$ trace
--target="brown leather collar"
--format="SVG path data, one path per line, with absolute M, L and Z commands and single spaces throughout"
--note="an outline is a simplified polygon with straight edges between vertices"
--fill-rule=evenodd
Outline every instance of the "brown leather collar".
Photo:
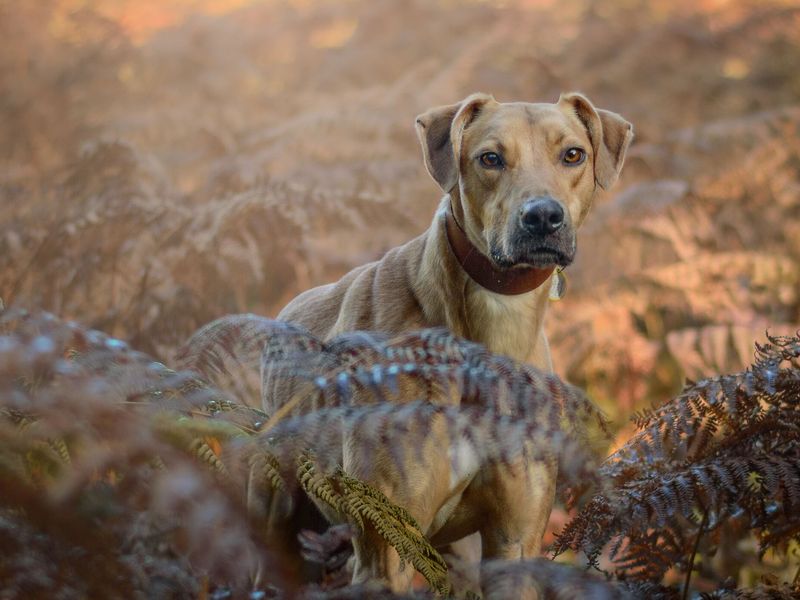
M 541 286 L 553 273 L 554 267 L 541 268 L 531 267 L 517 267 L 510 269 L 499 269 L 482 253 L 470 242 L 466 234 L 453 215 L 452 207 L 448 206 L 445 219 L 445 228 L 449 245 L 459 263 L 470 278 L 483 287 L 495 293 L 506 295 L 516 295 L 529 292 Z

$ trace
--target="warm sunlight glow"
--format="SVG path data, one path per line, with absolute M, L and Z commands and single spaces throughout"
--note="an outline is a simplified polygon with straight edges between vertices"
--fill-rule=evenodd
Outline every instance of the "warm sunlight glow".
M 135 42 L 142 43 L 157 31 L 178 25 L 193 15 L 219 15 L 231 12 L 263 0 L 90 0 L 60 0 L 58 4 L 60 14 L 68 14 L 89 7 L 109 19 L 119 24 Z

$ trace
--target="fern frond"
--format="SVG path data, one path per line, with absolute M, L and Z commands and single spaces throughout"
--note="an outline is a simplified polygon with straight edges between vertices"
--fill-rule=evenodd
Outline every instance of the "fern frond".
M 733 521 L 748 523 L 740 530 L 755 533 L 763 552 L 769 548 L 784 548 L 800 528 L 800 365 L 800 337 L 769 338 L 769 343 L 758 347 L 756 363 L 746 371 L 691 383 L 678 397 L 635 418 L 640 430 L 601 466 L 601 472 L 613 485 L 593 498 L 559 535 L 554 548 L 558 553 L 570 548 L 584 551 L 593 566 L 608 543 L 620 575 L 658 581 L 669 568 L 685 566 L 697 539 Z
M 273 489 L 284 492 L 287 488 L 281 469 L 281 465 L 276 457 L 268 452 L 259 451 L 251 454 L 248 461 L 250 486 L 251 488 L 254 482 L 260 482 L 257 487 L 267 485 Z
M 447 566 L 441 556 L 425 537 L 415 519 L 404 509 L 396 505 L 377 489 L 359 480 L 349 476 L 339 469 L 334 474 L 329 476 L 319 472 L 318 467 L 312 455 L 305 453 L 298 460 L 297 477 L 302 488 L 311 498 L 323 502 L 337 512 L 341 518 L 355 524 L 361 532 L 369 525 L 389 544 L 397 551 L 401 559 L 410 563 L 424 576 L 434 590 L 441 595 L 446 595 L 450 588 L 447 579 Z
M 375 488 L 340 471 L 333 476 L 343 488 L 345 497 L 344 505 L 348 515 L 356 514 L 365 521 L 369 522 L 384 540 L 395 548 L 402 560 L 410 562 L 425 578 L 433 589 L 440 595 L 447 596 L 451 590 L 447 578 L 447 566 L 444 560 L 425 537 L 415 519 L 404 509 L 392 503 L 385 495 Z
M 225 465 L 220 459 L 216 452 L 212 449 L 207 440 L 199 438 L 195 438 L 191 443 L 189 448 L 192 453 L 197 459 L 206 464 L 219 474 L 223 475 L 227 475 L 228 471 Z

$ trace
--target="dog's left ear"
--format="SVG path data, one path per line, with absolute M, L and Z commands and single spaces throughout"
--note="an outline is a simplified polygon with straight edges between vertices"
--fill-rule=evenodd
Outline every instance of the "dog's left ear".
M 583 124 L 587 131 L 593 147 L 595 177 L 596 183 L 606 191 L 616 182 L 622 167 L 627 149 L 633 138 L 633 125 L 616 113 L 600 109 L 596 109 L 586 97 L 578 93 L 561 94 L 559 105 L 570 107 Z
M 490 102 L 496 102 L 491 95 L 477 93 L 456 104 L 433 108 L 417 117 L 415 126 L 423 151 L 426 166 L 429 173 L 445 192 L 449 193 L 458 183 L 461 142 L 464 130 L 478 114 L 483 106 Z

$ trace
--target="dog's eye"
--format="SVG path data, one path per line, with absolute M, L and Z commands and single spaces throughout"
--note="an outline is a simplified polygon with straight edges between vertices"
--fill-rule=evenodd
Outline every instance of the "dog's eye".
M 499 168 L 503 167 L 503 163 L 502 159 L 498 153 L 492 152 L 487 152 L 480 155 L 479 159 L 482 166 L 489 168 Z
M 582 163 L 586 155 L 585 151 L 580 148 L 573 147 L 568 149 L 563 153 L 562 160 L 563 163 L 572 166 Z

